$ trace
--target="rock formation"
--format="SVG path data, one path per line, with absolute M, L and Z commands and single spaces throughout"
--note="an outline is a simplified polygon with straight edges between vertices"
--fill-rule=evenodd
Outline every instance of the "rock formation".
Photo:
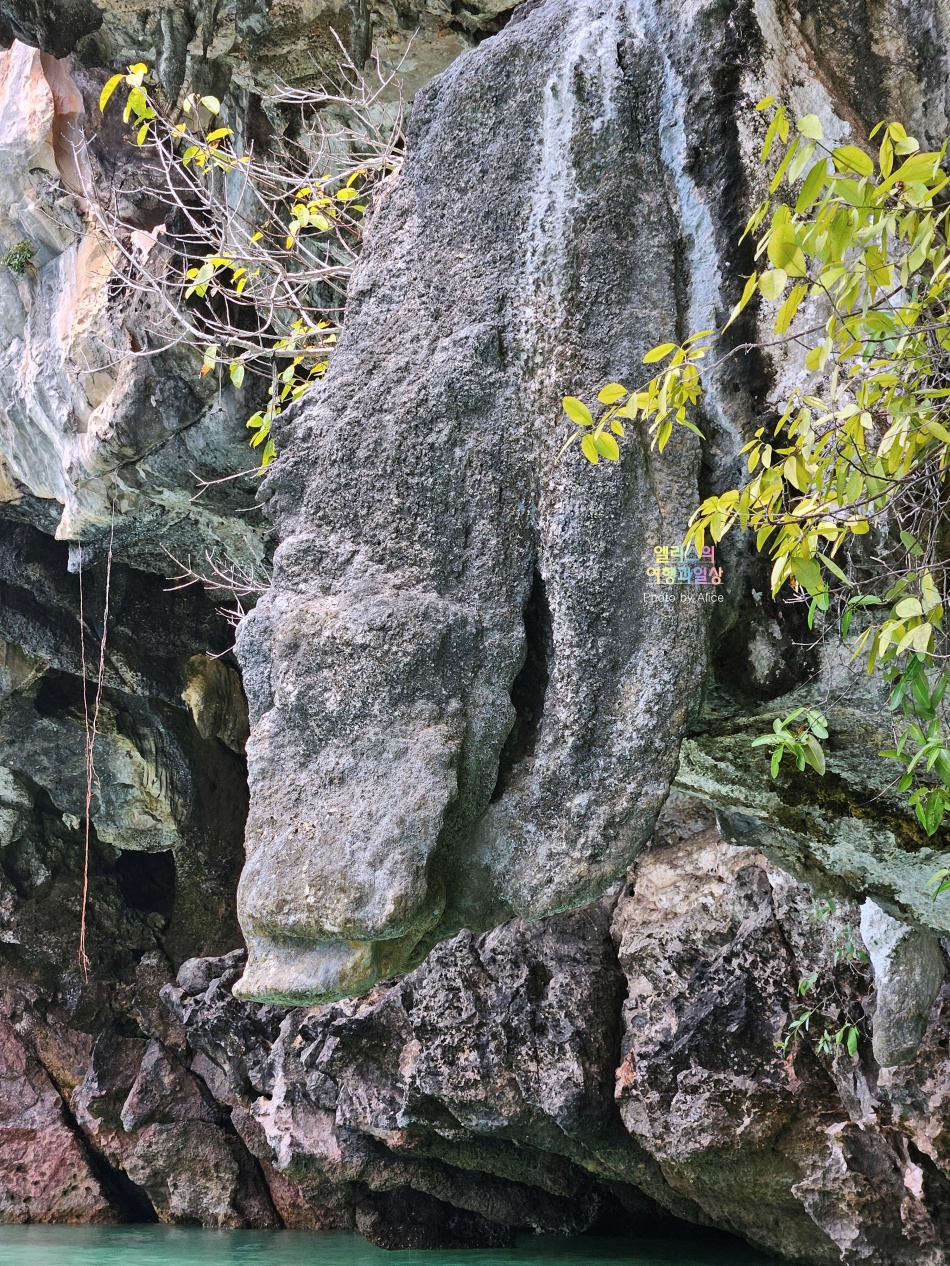
M 698 485 L 698 444 L 659 459 L 637 438 L 621 468 L 591 475 L 577 462 L 554 466 L 560 396 L 567 387 L 619 375 L 638 363 L 649 339 L 672 331 L 677 304 L 677 196 L 658 130 L 638 131 L 641 109 L 660 111 L 656 89 L 641 103 L 642 86 L 657 70 L 649 44 L 639 46 L 622 6 L 546 5 L 459 61 L 415 99 L 407 162 L 373 229 L 349 297 L 345 332 L 320 399 L 304 410 L 286 462 L 266 485 L 280 536 L 273 586 L 242 627 L 238 645 L 253 716 L 249 757 L 252 803 L 239 905 L 251 958 L 239 989 L 245 996 L 302 1002 L 357 992 L 461 927 L 489 928 L 512 913 L 531 918 L 589 900 L 620 875 L 650 832 L 665 793 L 705 662 L 702 609 L 694 604 L 648 607 L 643 568 L 656 543 L 681 538 Z M 444 273 L 429 266 L 433 254 L 453 262 Z
M 706 420 L 714 438 L 701 470 L 697 443 L 687 436 L 659 459 L 634 435 L 618 469 L 555 462 L 559 397 L 589 384 L 635 376 L 645 348 L 678 331 L 716 326 L 728 310 L 743 192 L 754 186 L 753 101 L 767 88 L 822 115 L 829 135 L 859 131 L 874 110 L 909 119 L 926 134 L 945 126 L 946 83 L 920 19 L 894 15 L 854 37 L 887 42 L 889 61 L 860 92 L 831 48 L 825 73 L 795 86 L 816 47 L 831 47 L 814 24 L 770 26 L 764 14 L 700 5 L 686 17 L 661 5 L 547 2 L 520 9 L 503 33 L 457 63 L 416 96 L 406 166 L 372 228 L 349 298 L 346 328 L 324 387 L 285 438 L 288 454 L 265 485 L 279 538 L 273 586 L 241 628 L 238 647 L 252 710 L 251 805 L 239 908 L 250 957 L 238 990 L 245 998 L 311 1002 L 360 991 L 381 975 L 407 967 L 458 927 L 489 928 L 510 913 L 531 919 L 589 899 L 622 874 L 650 832 L 704 679 L 712 706 L 687 747 L 679 785 L 699 792 L 723 811 L 730 839 L 764 848 L 784 864 L 856 900 L 868 895 L 932 930 L 950 931 L 925 888 L 938 864 L 893 794 L 877 798 L 868 824 L 847 820 L 867 794 L 874 710 L 835 718 L 838 749 L 820 803 L 786 806 L 764 773 L 748 786 L 748 736 L 810 670 L 799 653 L 783 688 L 755 701 L 753 644 L 744 648 L 728 627 L 763 579 L 731 556 L 727 601 L 715 632 L 729 676 L 714 699 L 706 669 L 706 608 L 680 600 L 650 604 L 644 577 L 656 545 L 677 541 L 703 487 L 725 479 L 767 389 L 767 367 L 727 362 L 714 381 Z M 795 630 L 780 631 L 765 660 L 787 656 Z M 915 90 L 889 76 L 901 63 L 916 65 Z M 760 604 L 750 628 L 769 643 L 770 617 Z
M 768 91 L 820 116 L 828 136 L 860 138 L 884 115 L 937 142 L 949 131 L 945 10 L 922 0 L 865 11 L 836 0 L 784 6 L 627 0 L 323 1 L 305 28 L 295 7 L 0 2 L 0 253 L 29 240 L 35 272 L 0 274 L 0 860 L 0 1220 L 354 1228 L 391 1248 L 505 1244 L 516 1231 L 720 1229 L 791 1262 L 942 1266 L 950 1244 L 947 910 L 925 886 L 947 855 L 920 833 L 874 764 L 881 716 L 876 684 L 851 685 L 845 666 L 803 649 L 798 608 L 769 604 L 759 563 L 738 543 L 725 554 L 721 602 L 650 602 L 644 575 L 656 545 L 677 543 L 698 497 L 735 477 L 738 449 L 796 363 L 730 360 L 714 375 L 705 417 L 708 444 L 682 437 L 661 457 L 631 433 L 618 466 L 558 462 L 560 396 L 633 376 L 648 345 L 719 322 L 745 262 L 736 241 L 756 188 L 757 98 Z M 280 456 L 261 494 L 244 470 L 246 393 L 214 386 L 179 347 L 148 357 L 149 303 L 122 293 L 84 219 L 83 181 L 115 189 L 131 227 L 152 227 L 156 210 L 118 123 L 100 117 L 98 91 L 111 70 L 144 58 L 172 97 L 186 81 L 227 98 L 239 124 L 265 84 L 319 80 L 343 54 L 361 63 L 373 47 L 402 68 L 414 98 L 405 164 L 371 221 L 328 377 L 279 432 Z M 769 772 L 749 738 L 819 689 L 834 697 L 828 775 Z M 232 640 L 209 595 L 162 579 L 210 551 L 274 579 Z M 88 970 L 76 958 L 87 868 Z M 86 741 L 94 715 L 96 776 L 87 786 Z
M 237 1002 L 231 993 L 245 954 L 187 960 L 175 973 L 161 949 L 144 952 L 112 997 L 112 1013 L 68 1008 L 49 984 L 5 967 L 3 1217 L 15 1221 L 106 1221 L 141 1217 L 225 1227 L 355 1228 L 383 1246 L 503 1245 L 517 1230 L 682 1232 L 682 1221 L 724 1229 L 789 1261 L 894 1264 L 946 1261 L 949 1159 L 943 1140 L 950 1104 L 944 1057 L 950 1024 L 950 988 L 941 988 L 915 1056 L 900 1068 L 880 1069 L 868 968 L 845 961 L 840 948 L 857 935 L 858 909 L 843 905 L 821 918 L 810 890 L 751 850 L 726 844 L 694 801 L 672 801 L 629 883 L 584 909 L 533 923 L 514 921 L 480 937 L 466 931 L 435 949 L 421 968 L 358 999 L 306 1009 Z M 820 976 L 814 1030 L 777 1050 L 798 1007 L 797 982 Z M 819 1029 L 847 1017 L 861 1029 L 858 1058 L 818 1050 Z

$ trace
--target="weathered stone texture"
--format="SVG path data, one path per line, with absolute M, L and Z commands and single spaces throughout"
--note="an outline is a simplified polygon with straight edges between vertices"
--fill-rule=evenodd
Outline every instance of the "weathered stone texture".
M 649 606 L 642 578 L 655 543 L 679 539 L 698 486 L 698 447 L 688 436 L 659 459 L 635 432 L 618 467 L 590 470 L 574 459 L 555 466 L 561 393 L 632 372 L 650 340 L 671 332 L 678 305 L 677 190 L 660 134 L 642 122 L 663 112 L 660 55 L 622 6 L 545 4 L 460 61 L 415 99 L 407 164 L 375 221 L 350 292 L 346 327 L 325 386 L 307 409 L 267 490 L 281 539 L 272 588 L 241 628 L 238 644 L 253 714 L 249 758 L 253 805 L 239 903 L 251 957 L 239 990 L 247 997 L 302 1001 L 359 991 L 460 927 L 488 928 L 511 912 L 531 917 L 590 900 L 621 873 L 652 829 L 704 668 L 703 609 L 695 603 Z
M 239 1002 L 231 994 L 245 955 L 189 959 L 176 974 L 159 953 L 144 957 L 121 1018 L 85 1039 L 63 1024 L 54 995 L 8 985 L 19 1034 L 5 1056 L 11 1077 L 40 1078 L 49 1102 L 31 1137 L 47 1159 L 46 1216 L 62 1221 L 76 1156 L 89 1155 L 109 1195 L 87 1177 L 81 1219 L 144 1216 L 216 1226 L 352 1227 L 389 1248 L 504 1245 L 519 1229 L 569 1233 L 593 1228 L 683 1235 L 683 1222 L 722 1228 L 790 1262 L 893 1266 L 947 1262 L 950 1091 L 944 1069 L 950 990 L 944 988 L 928 1020 L 918 1053 L 900 1068 L 880 1069 L 870 1040 L 875 1003 L 869 966 L 841 959 L 841 946 L 857 939 L 855 906 L 819 918 L 812 893 L 752 850 L 724 844 L 700 807 L 679 797 L 625 887 L 590 907 L 533 923 L 515 921 L 482 936 L 461 932 L 402 980 L 377 986 L 365 998 L 297 1010 Z M 860 1030 L 857 1055 L 817 1046 L 822 1031 L 848 1021 Z M 806 1004 L 816 1012 L 812 1025 L 783 1051 L 775 1047 Z M 818 982 L 805 998 L 797 982 L 814 974 Z M 0 1186 L 17 1190 L 2 1167 Z
M 704 447 L 682 435 L 661 458 L 633 433 L 618 467 L 556 461 L 560 396 L 636 374 L 646 346 L 717 322 L 746 263 L 733 246 L 756 181 L 757 97 L 772 90 L 841 139 L 890 114 L 931 140 L 948 128 L 944 7 L 817 0 L 799 6 L 573 0 L 382 6 L 325 2 L 303 33 L 299 5 L 176 7 L 0 0 L 3 39 L 20 38 L 0 62 L 0 249 L 33 241 L 37 275 L 0 280 L 0 888 L 0 1219 L 354 1228 L 390 1248 L 505 1244 L 517 1230 L 721 1228 L 789 1260 L 857 1266 L 945 1266 L 950 1235 L 950 1082 L 945 1074 L 950 1011 L 940 934 L 950 927 L 925 885 L 942 859 L 871 770 L 879 743 L 875 682 L 834 709 L 827 779 L 783 772 L 773 783 L 748 741 L 820 683 L 842 692 L 841 666 L 801 653 L 800 609 L 769 605 L 763 577 L 740 547 L 727 554 L 723 604 L 648 603 L 643 573 L 656 545 L 676 543 L 698 496 L 735 477 L 739 443 L 800 365 L 727 362 L 710 383 Z M 359 61 L 375 32 L 392 58 L 420 23 L 407 66 L 411 88 L 470 49 L 416 96 L 406 164 L 373 222 L 329 378 L 285 430 L 265 497 L 279 540 L 273 587 L 240 630 L 250 711 L 251 813 L 239 908 L 250 957 L 239 946 L 233 899 L 244 815 L 246 714 L 225 634 L 202 594 L 163 592 L 168 553 L 262 557 L 271 535 L 245 481 L 219 486 L 193 504 L 194 478 L 238 470 L 246 462 L 239 396 L 198 380 L 188 357 L 134 358 L 150 316 L 117 293 L 83 224 L 68 138 L 87 129 L 90 162 L 131 201 L 137 174 L 94 106 L 105 71 L 142 56 L 174 94 L 185 78 L 239 101 L 279 71 L 299 81 L 337 57 L 331 26 Z M 85 685 L 95 677 L 113 513 L 115 553 L 91 821 L 88 978 L 76 960 L 84 859 Z M 840 960 L 864 900 L 870 969 Z M 720 835 L 697 802 L 678 799 L 653 831 L 672 779 L 716 808 Z M 855 1024 L 857 1056 L 817 1040 Z M 807 1004 L 814 1027 L 779 1049 Z M 83 570 L 86 658 L 80 652 L 78 569 Z M 825 921 L 811 907 L 831 894 L 840 905 Z
M 871 109 L 898 113 L 932 136 L 946 123 L 944 63 L 932 37 L 943 19 L 936 10 L 837 15 L 861 47 L 887 50 L 868 59 L 869 91 L 859 101 L 851 55 L 822 45 L 823 74 L 809 70 L 827 16 L 817 11 L 801 20 L 764 9 L 546 0 L 520 9 L 502 34 L 461 59 L 416 97 L 405 167 L 373 223 L 350 295 L 345 332 L 324 385 L 281 435 L 288 452 L 265 485 L 279 537 L 273 587 L 242 626 L 238 641 L 252 712 L 248 854 L 238 905 L 251 957 L 238 990 L 245 998 L 306 1002 L 364 990 L 376 978 L 407 967 L 457 927 L 487 928 L 511 913 L 531 918 L 589 900 L 624 871 L 651 830 L 682 735 L 695 723 L 679 784 L 716 804 L 730 839 L 753 845 L 832 892 L 873 899 L 932 930 L 939 921 L 924 888 L 937 863 L 904 807 L 886 797 L 856 823 L 850 808 L 867 783 L 880 700 L 868 695 L 845 720 L 826 790 L 771 787 L 747 751 L 747 734 L 809 678 L 808 658 L 762 602 L 742 618 L 763 578 L 741 548 L 725 548 L 727 605 L 715 613 L 713 671 L 707 670 L 705 609 L 679 599 L 650 604 L 644 577 L 655 546 L 677 540 L 703 489 L 735 477 L 736 452 L 769 397 L 801 366 L 730 361 L 711 379 L 705 418 L 710 438 L 702 471 L 693 439 L 680 437 L 659 459 L 636 430 L 618 467 L 588 469 L 575 453 L 557 464 L 559 396 L 614 378 L 635 380 L 644 348 L 667 336 L 720 322 L 728 308 L 743 206 L 757 182 L 755 99 L 767 89 L 822 117 L 828 136 L 863 135 Z M 702 685 L 712 703 L 695 725 Z

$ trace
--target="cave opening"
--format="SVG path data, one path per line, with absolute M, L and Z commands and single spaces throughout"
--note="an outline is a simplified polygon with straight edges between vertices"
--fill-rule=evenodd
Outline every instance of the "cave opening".
M 158 913 L 166 919 L 171 917 L 175 901 L 176 881 L 176 868 L 172 851 L 150 852 L 123 850 L 114 868 L 122 896 L 127 906 L 144 913 Z

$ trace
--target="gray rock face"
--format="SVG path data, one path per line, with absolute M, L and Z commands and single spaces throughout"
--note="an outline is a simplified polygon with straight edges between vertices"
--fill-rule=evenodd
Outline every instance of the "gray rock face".
M 634 373 L 648 342 L 672 331 L 678 295 L 679 195 L 658 125 L 664 87 L 662 60 L 626 5 L 547 3 L 456 64 L 416 99 L 408 162 L 375 223 L 350 296 L 346 329 L 324 388 L 306 409 L 268 490 L 280 537 L 273 588 L 241 627 L 238 644 L 253 713 L 249 760 L 253 803 L 239 905 L 250 957 L 240 996 L 302 1002 L 363 990 L 378 976 L 402 968 L 459 926 L 485 928 L 513 913 L 531 917 L 591 899 L 622 872 L 652 829 L 704 669 L 704 612 L 699 602 L 649 603 L 645 572 L 656 545 L 680 539 L 698 487 L 698 450 L 688 436 L 659 460 L 637 433 L 618 467 L 587 470 L 575 456 L 557 466 L 559 396 L 572 388 Z
M 232 904 L 246 809 L 246 777 L 240 749 L 241 718 L 246 719 L 236 669 L 218 656 L 227 654 L 227 628 L 198 590 L 169 594 L 160 579 L 114 563 L 90 810 L 92 873 L 105 884 L 101 918 L 94 898 L 90 907 L 91 936 L 121 935 L 114 953 L 129 953 L 140 937 L 124 926 L 125 913 L 114 912 L 115 885 L 129 894 L 133 909 L 151 921 L 145 937 L 152 948 L 156 934 L 173 959 L 230 948 L 239 938 Z M 78 899 L 73 887 L 82 868 L 86 798 L 86 723 L 93 713 L 104 607 L 104 569 L 90 567 L 83 575 L 86 662 L 82 662 L 78 578 L 67 572 L 67 546 L 28 526 L 5 523 L 0 541 L 0 646 L 4 646 L 4 670 L 0 683 L 0 883 L 6 903 L 0 911 L 0 940 L 42 962 L 49 933 L 61 919 L 63 966 L 74 970 L 79 927 Z M 32 646 L 29 656 L 14 648 Z
M 675 544 L 699 495 L 734 477 L 738 443 L 767 402 L 769 369 L 723 369 L 711 385 L 705 451 L 685 436 L 660 459 L 632 434 L 618 468 L 556 462 L 560 395 L 635 374 L 647 345 L 713 323 L 732 300 L 733 246 L 752 185 L 756 98 L 772 90 L 843 137 L 889 114 L 930 138 L 947 129 L 946 15 L 935 3 L 863 8 L 826 0 L 799 7 L 545 0 L 515 10 L 506 0 L 448 4 L 170 8 L 0 1 L 5 28 L 47 50 L 10 49 L 0 68 L 0 248 L 28 236 L 37 246 L 37 277 L 0 280 L 0 814 L 0 1219 L 355 1228 L 387 1247 L 499 1246 L 520 1230 L 720 1228 L 789 1260 L 869 1266 L 945 1266 L 950 1242 L 950 1003 L 939 942 L 891 915 L 935 933 L 948 930 L 924 885 L 942 859 L 867 771 L 877 749 L 873 690 L 834 712 L 828 779 L 768 778 L 748 746 L 812 673 L 792 611 L 767 606 L 754 565 L 736 548 L 711 620 L 699 603 L 648 601 L 645 571 L 656 545 Z M 212 545 L 259 558 L 269 536 L 240 482 L 192 504 L 193 480 L 242 466 L 241 400 L 214 392 L 177 358 L 100 365 L 115 323 L 131 351 L 148 321 L 112 293 L 69 191 L 61 141 L 67 129 L 93 125 L 102 69 L 144 57 L 174 92 L 185 73 L 217 93 L 328 62 L 332 24 L 355 57 L 367 48 L 373 17 L 390 55 L 405 47 L 405 24 L 424 27 L 407 64 L 411 87 L 471 48 L 417 98 L 407 165 L 375 220 L 330 378 L 284 435 L 267 497 L 281 540 L 273 589 L 240 631 L 254 726 L 249 748 L 253 802 L 239 906 L 250 954 L 239 949 L 233 902 L 245 797 L 242 690 L 207 602 L 143 574 Z M 75 541 L 83 539 L 86 632 L 94 655 L 101 631 L 103 546 L 116 502 L 116 557 L 92 823 L 89 979 L 75 961 L 83 870 L 84 723 Z M 869 894 L 884 912 L 866 924 L 875 978 L 839 958 Z M 676 800 L 643 854 L 672 777 L 717 808 L 724 839 L 694 803 Z M 828 922 L 815 917 L 804 878 L 842 902 Z M 833 1039 L 853 1023 L 860 1038 L 853 1059 Z M 106 133 L 94 141 L 106 167 L 118 152 Z M 808 1006 L 813 1026 L 780 1047 Z M 772 365 L 778 387 L 796 367 Z
M 411 92 L 484 37 L 502 28 L 520 0 L 470 0 L 463 6 L 444 0 L 315 0 L 306 6 L 269 3 L 265 0 L 234 0 L 221 4 L 155 5 L 143 0 L 45 0 L 40 5 L 26 0 L 5 0 L 0 7 L 0 45 L 6 47 L 14 39 L 40 48 L 58 59 L 74 53 L 85 65 L 118 69 L 141 58 L 157 68 L 172 96 L 176 96 L 186 76 L 206 91 L 224 92 L 232 78 L 253 88 L 279 80 L 297 85 L 333 77 L 345 57 L 362 66 L 375 43 L 385 59 L 401 66 Z
M 711 440 L 702 479 L 692 439 L 657 460 L 638 433 L 628 438 L 620 468 L 588 470 L 574 453 L 557 465 L 559 396 L 614 378 L 634 380 L 646 345 L 720 320 L 741 217 L 739 191 L 755 178 L 752 102 L 767 89 L 824 118 L 829 136 L 861 129 L 868 110 L 893 112 L 933 136 L 946 124 L 946 81 L 930 35 L 944 19 L 925 5 L 869 19 L 816 7 L 807 20 L 708 4 L 674 12 L 661 4 L 547 2 L 525 7 L 499 36 L 460 60 L 417 96 L 406 165 L 375 222 L 349 301 L 346 329 L 325 384 L 282 438 L 288 453 L 266 485 L 279 538 L 273 589 L 244 624 L 238 643 L 252 708 L 251 809 L 239 908 L 250 955 L 241 997 L 307 1002 L 367 988 L 374 978 L 406 967 L 457 927 L 487 928 L 510 913 L 531 918 L 587 900 L 622 873 L 649 832 L 706 674 L 705 614 L 697 604 L 649 602 L 645 573 L 656 546 L 677 541 L 702 486 L 733 478 L 735 454 L 768 387 L 729 365 L 714 378 L 706 413 Z M 904 813 L 847 826 L 850 787 L 826 822 L 807 827 L 808 809 L 745 813 L 747 800 L 774 794 L 759 773 L 749 788 L 746 735 L 737 761 L 732 722 L 751 702 L 740 682 L 721 728 L 709 724 L 679 782 L 729 813 L 729 834 L 856 898 L 870 893 L 919 920 L 932 854 L 910 862 L 915 830 Z M 807 665 L 783 632 L 772 646 L 767 615 L 757 611 L 746 649 L 761 706 L 807 678 Z M 742 615 L 725 607 L 716 614 L 719 660 L 741 676 Z M 730 558 L 727 603 L 741 604 L 758 581 L 740 547 Z M 867 54 L 868 81 L 857 95 L 854 59 L 822 34 L 840 27 Z M 858 774 L 872 759 L 874 704 L 856 717 Z M 823 75 L 808 71 L 820 43 Z M 891 72 L 915 65 L 915 81 Z M 775 364 L 777 382 L 794 370 Z
M 869 900 L 863 904 L 861 914 L 861 935 L 873 965 L 876 990 L 876 1006 L 873 1021 L 873 1046 L 875 1058 L 883 1068 L 912 1063 L 928 1026 L 931 1010 L 946 977 L 946 961 L 937 940 L 894 919 Z
M 121 127 L 103 123 L 97 104 L 103 75 L 18 44 L 0 56 L 0 177 L 6 194 L 0 214 L 0 256 L 24 240 L 34 248 L 34 271 L 18 277 L 4 265 L 0 270 L 0 503 L 2 517 L 25 520 L 63 540 L 84 543 L 86 563 L 102 557 L 111 534 L 118 556 L 135 566 L 169 576 L 193 559 L 201 567 L 207 551 L 253 570 L 262 558 L 269 533 L 253 508 L 254 479 L 228 480 L 194 502 L 198 478 L 212 480 L 246 470 L 253 464 L 242 431 L 249 401 L 248 392 L 223 392 L 199 376 L 195 355 L 176 347 L 142 359 L 135 353 L 151 345 L 155 314 L 148 302 L 118 291 L 103 247 L 84 219 L 83 187 L 128 184 L 134 192 L 143 180 Z M 75 145 L 79 141 L 84 178 L 78 177 Z
M 799 658 L 795 663 L 807 683 L 788 693 L 752 695 L 741 688 L 733 694 L 712 694 L 702 723 L 683 745 L 675 785 L 714 806 L 722 833 L 731 843 L 753 847 L 829 896 L 859 902 L 867 898 L 932 938 L 950 932 L 950 905 L 933 899 L 929 881 L 950 859 L 942 834 L 928 839 L 896 789 L 892 769 L 877 754 L 891 742 L 885 692 L 878 681 L 869 682 L 861 664 L 826 666 L 817 673 Z M 799 771 L 786 759 L 776 779 L 770 778 L 768 754 L 751 746 L 753 739 L 771 730 L 773 720 L 796 707 L 831 697 L 833 705 L 826 708 L 830 731 L 825 777 Z M 795 631 L 795 621 L 788 620 L 773 649 L 791 654 L 790 642 L 803 639 L 808 630 Z M 727 668 L 731 678 L 741 662 L 729 664 L 728 640 L 716 656 L 715 673 Z M 767 626 L 760 606 L 753 617 Z

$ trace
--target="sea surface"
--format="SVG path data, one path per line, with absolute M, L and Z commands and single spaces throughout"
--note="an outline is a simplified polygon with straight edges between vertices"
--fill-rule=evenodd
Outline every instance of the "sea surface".
M 577 1238 L 525 1236 L 511 1249 L 455 1251 L 388 1251 L 375 1248 L 354 1234 L 340 1233 L 213 1231 L 148 1225 L 111 1228 L 30 1226 L 0 1228 L 0 1263 L 4 1266 L 548 1266 L 692 1266 L 766 1266 L 767 1259 L 740 1246 L 724 1245 L 721 1239 L 705 1247 L 701 1238 L 685 1244 L 653 1240 Z

